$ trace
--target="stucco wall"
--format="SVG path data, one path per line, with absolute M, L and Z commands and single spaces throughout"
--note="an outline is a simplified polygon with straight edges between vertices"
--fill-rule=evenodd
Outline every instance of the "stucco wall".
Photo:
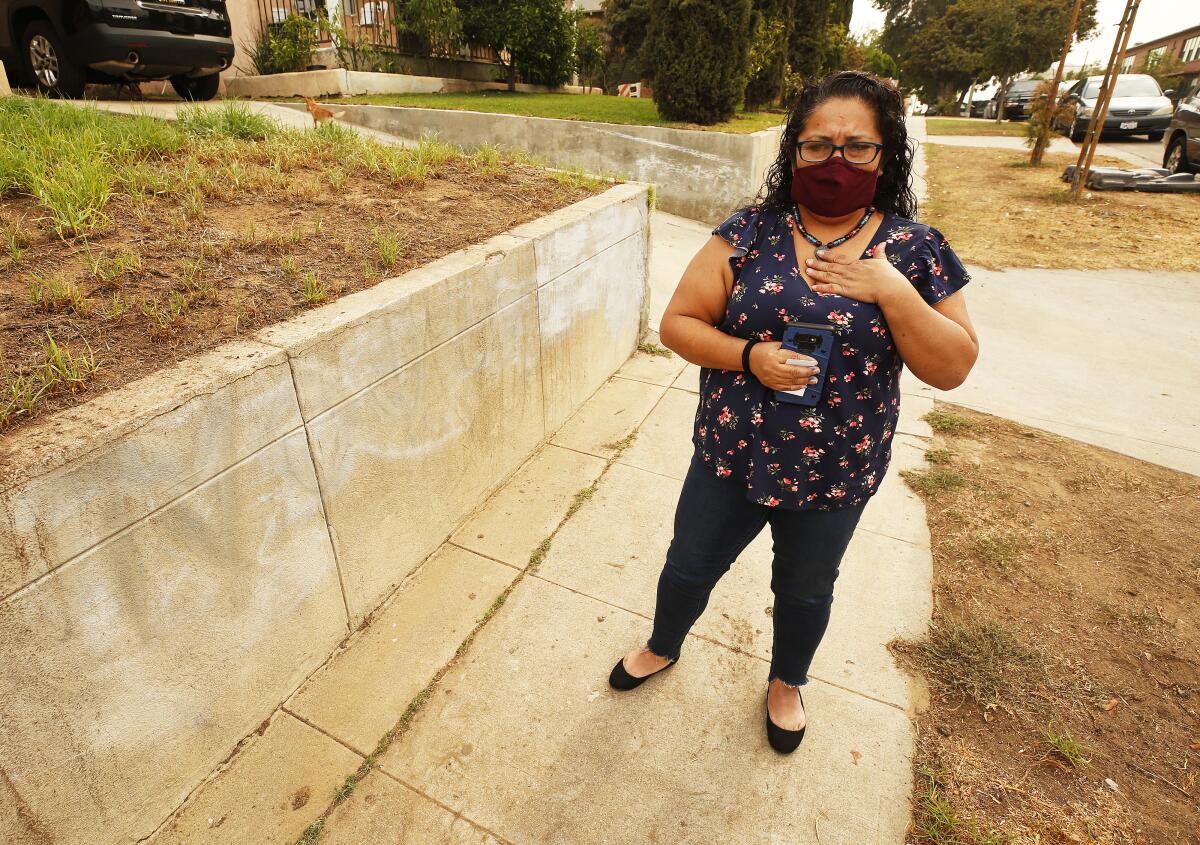
M 435 134 L 442 140 L 469 148 L 486 142 L 524 150 L 563 168 L 581 167 L 587 172 L 616 174 L 655 185 L 657 206 L 665 211 L 714 225 L 756 194 L 767 169 L 776 156 L 782 127 L 743 134 L 545 118 L 466 111 L 365 105 L 339 105 L 344 121 L 416 140 L 426 134 Z
M 649 219 L 645 185 L 624 184 L 540 219 L 101 396 L 10 438 L 0 461 L 0 787 L 0 842 L 130 843 L 149 835 L 186 795 L 315 670 L 337 645 L 632 353 L 647 326 Z
M 489 90 L 507 90 L 507 85 L 501 82 L 456 78 L 346 70 L 341 67 L 323 70 L 263 75 L 239 75 L 225 79 L 225 94 L 231 97 L 279 97 L 427 93 L 456 93 Z M 528 93 L 585 93 L 583 88 L 567 85 L 552 89 L 545 86 L 517 83 L 515 87 L 517 91 Z M 602 95 L 602 89 L 592 88 L 586 92 L 596 96 Z

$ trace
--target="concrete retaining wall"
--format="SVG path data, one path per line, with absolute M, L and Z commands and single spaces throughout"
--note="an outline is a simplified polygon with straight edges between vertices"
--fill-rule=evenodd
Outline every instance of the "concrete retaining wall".
M 586 172 L 615 174 L 655 185 L 657 208 L 714 226 L 755 195 L 777 153 L 783 126 L 750 134 L 739 134 L 486 113 L 469 111 L 362 105 L 337 105 L 344 121 L 416 140 L 427 134 L 435 134 L 442 140 L 468 148 L 488 143 L 524 150 L 563 168 L 582 167 Z M 304 104 L 281 104 L 302 109 Z
M 357 71 L 336 68 L 324 70 L 276 74 L 261 76 L 232 76 L 225 79 L 225 94 L 230 97 L 244 97 L 345 96 L 371 94 L 456 93 L 486 90 L 507 90 L 507 83 L 469 79 Z M 554 90 L 538 85 L 517 83 L 516 90 L 528 93 L 585 93 L 585 89 L 578 86 L 563 86 Z M 588 92 L 598 95 L 603 93 L 601 89 L 591 87 Z
M 190 791 L 318 667 L 340 642 L 633 352 L 647 325 L 649 226 L 646 185 L 626 184 L 397 277 L 128 385 L 13 436 L 0 461 L 0 735 L 0 842 L 131 843 L 150 834 Z

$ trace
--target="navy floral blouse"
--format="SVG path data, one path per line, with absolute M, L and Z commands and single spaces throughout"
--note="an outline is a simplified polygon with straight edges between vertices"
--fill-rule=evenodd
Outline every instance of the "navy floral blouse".
M 889 464 L 900 403 L 899 379 L 903 365 L 879 306 L 832 294 L 812 293 L 799 269 L 792 233 L 794 210 L 780 211 L 762 205 L 738 210 L 712 231 L 737 248 L 730 258 L 735 283 L 719 330 L 736 337 L 781 340 L 786 319 L 833 325 L 836 338 L 820 402 L 814 408 L 781 401 L 750 372 L 702 367 L 692 441 L 702 460 L 719 477 L 745 483 L 747 498 L 762 505 L 795 510 L 825 510 L 863 504 L 877 491 Z M 926 303 L 936 303 L 965 285 L 971 278 L 943 235 L 933 227 L 884 211 L 884 219 L 861 257 L 885 239 L 888 258 L 912 283 Z

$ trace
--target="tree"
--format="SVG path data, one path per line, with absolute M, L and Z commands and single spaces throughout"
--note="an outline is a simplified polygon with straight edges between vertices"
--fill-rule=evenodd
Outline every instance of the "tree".
M 597 76 L 603 73 L 605 53 L 598 23 L 587 19 L 580 19 L 576 25 L 575 69 L 586 89 L 592 87 Z
M 831 0 L 824 41 L 821 74 L 836 72 L 847 68 L 847 61 L 850 42 L 849 27 L 852 15 L 853 0 Z
M 895 60 L 880 47 L 880 29 L 866 31 L 863 35 L 850 37 L 846 44 L 846 66 L 855 70 L 873 73 L 878 77 L 893 79 L 901 75 Z
M 398 34 L 407 34 L 416 38 L 420 44 L 421 53 L 426 56 L 429 74 L 433 73 L 431 58 L 434 54 L 454 50 L 462 43 L 462 31 L 463 15 L 453 0 L 406 0 L 394 7 L 393 24 Z
M 831 0 L 793 0 L 791 15 L 796 24 L 791 28 L 787 57 L 788 71 L 793 80 L 790 88 L 822 76 L 828 52 L 827 47 L 830 35 L 828 28 L 832 20 L 833 6 Z M 795 92 L 789 91 L 789 96 Z
M 1006 0 L 1002 4 L 990 0 L 960 0 L 946 12 L 951 15 L 964 15 L 981 35 L 980 52 L 983 78 L 995 77 L 1000 83 L 999 97 L 1002 103 L 1013 77 L 1022 72 L 1045 69 L 1058 57 L 1070 23 L 1073 4 L 1055 0 Z M 1096 0 L 1083 0 L 1076 30 L 1080 40 L 1089 38 L 1096 25 Z
M 885 26 L 880 45 L 895 57 L 907 87 L 919 88 L 925 102 L 945 102 L 956 91 L 964 93 L 976 80 L 999 79 L 1003 91 L 1017 73 L 1044 69 L 1058 57 L 1070 20 L 1074 0 L 908 0 L 878 0 L 878 5 L 885 10 Z M 1077 39 L 1087 39 L 1095 30 L 1096 0 L 1084 0 L 1077 27 Z
M 649 75 L 649 69 L 641 54 L 649 24 L 649 0 L 602 0 L 602 35 L 605 41 L 605 89 L 609 88 L 608 80 L 616 84 L 637 81 Z
M 876 8 L 884 12 L 885 20 L 878 42 L 879 49 L 893 58 L 900 69 L 901 77 L 914 88 L 922 84 L 908 78 L 907 66 L 910 55 L 914 49 L 922 45 L 918 37 L 928 23 L 941 17 L 953 0 L 873 0 Z M 935 102 L 935 97 L 922 97 L 927 102 Z M 925 80 L 926 85 L 934 80 Z
M 651 0 L 649 26 L 642 55 L 652 63 L 654 101 L 665 119 L 710 124 L 730 119 L 743 99 L 747 80 L 750 27 L 751 0 Z
M 795 0 L 753 0 L 751 16 L 751 34 L 748 58 L 748 80 L 745 95 L 745 109 L 754 110 L 777 103 L 782 95 L 787 65 L 787 48 L 792 24 L 791 9 Z
M 975 30 L 973 22 L 964 16 L 956 16 L 946 14 L 929 21 L 922 28 L 920 38 L 914 40 L 908 48 L 906 59 L 901 64 L 901 73 L 908 84 L 918 90 L 923 101 L 941 106 L 953 98 L 955 91 L 966 92 L 973 81 L 981 77 L 983 65 L 979 33 Z
M 518 71 L 524 81 L 537 83 L 556 88 L 569 80 L 573 63 L 576 13 L 566 9 L 562 0 L 458 0 L 463 17 L 462 30 L 466 40 L 493 48 L 501 58 L 510 90 L 515 90 Z

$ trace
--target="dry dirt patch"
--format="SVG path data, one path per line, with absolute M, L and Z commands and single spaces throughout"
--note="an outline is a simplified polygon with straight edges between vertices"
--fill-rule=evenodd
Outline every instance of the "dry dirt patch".
M 1076 162 L 1075 155 L 1046 153 L 1041 168 L 1030 168 L 1027 151 L 958 147 L 930 143 L 926 145 L 928 196 L 924 211 L 926 219 L 945 234 L 961 258 L 987 268 L 1030 267 L 1077 269 L 1133 268 L 1147 270 L 1200 271 L 1200 194 L 1158 194 L 1130 191 L 1082 191 L 1079 203 L 1069 201 L 1069 185 L 1058 178 L 1066 166 Z M 1130 167 L 1127 161 L 1096 155 L 1093 166 Z
M 1003 843 L 1144 843 L 1148 845 L 1198 845 L 1200 829 L 1200 479 L 966 409 L 941 404 L 928 417 L 937 432 L 925 470 L 904 475 L 926 501 L 934 558 L 934 613 L 930 634 L 924 641 L 893 643 L 897 655 L 931 684 L 931 705 L 918 719 L 913 832 L 916 841 L 941 845 L 999 845 Z
M 430 140 L 413 149 L 383 146 L 335 125 L 304 133 L 284 131 L 234 104 L 224 112 L 197 113 L 175 125 L 14 98 L 0 109 L 0 431 L 15 429 L 39 415 L 72 405 L 205 349 L 404 272 L 603 190 L 609 183 L 582 175 L 556 173 L 490 147 L 471 154 Z

